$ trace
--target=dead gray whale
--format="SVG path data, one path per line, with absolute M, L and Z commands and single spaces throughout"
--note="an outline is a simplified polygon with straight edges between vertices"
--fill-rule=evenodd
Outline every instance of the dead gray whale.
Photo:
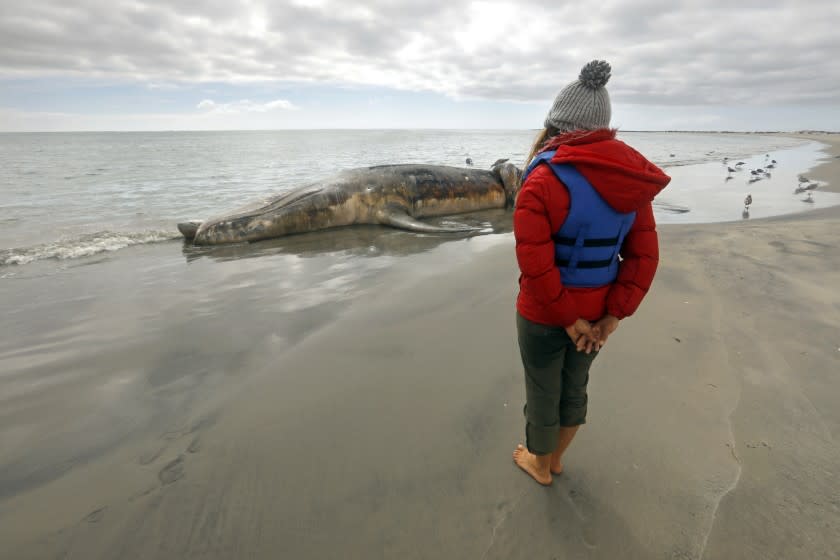
M 419 220 L 423 218 L 458 214 L 494 208 L 504 208 L 513 204 L 522 172 L 514 165 L 499 159 L 489 171 L 446 166 L 414 164 L 384 165 L 343 171 L 327 179 L 236 209 L 229 213 L 201 222 L 196 221 L 179 223 L 178 230 L 196 245 L 213 245 L 256 241 L 294 234 L 356 224 L 378 224 L 424 233 L 450 233 L 476 230 L 469 226 L 436 226 Z

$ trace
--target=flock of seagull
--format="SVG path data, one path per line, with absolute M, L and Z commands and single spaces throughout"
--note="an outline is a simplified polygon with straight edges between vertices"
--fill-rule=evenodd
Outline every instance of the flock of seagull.
M 761 180 L 771 178 L 771 170 L 776 167 L 777 161 L 766 154 L 764 166 L 756 169 L 751 169 L 749 178 L 746 183 L 752 184 Z M 800 194 L 807 191 L 807 197 L 802 199 L 802 202 L 811 203 L 815 202 L 811 191 L 817 188 L 819 184 L 800 174 L 798 178 L 799 183 L 793 194 Z M 743 171 L 746 164 L 743 160 L 733 164 L 728 157 L 724 157 L 722 163 L 727 167 L 727 175 L 724 180 L 726 182 L 733 179 L 733 174 Z M 744 209 L 743 213 L 744 217 L 749 217 L 749 208 L 753 201 L 751 193 L 748 193 L 744 200 Z
M 771 158 L 769 154 L 765 154 L 765 162 L 764 166 L 759 168 L 750 170 L 750 176 L 746 183 L 752 184 L 761 180 L 771 178 L 771 170 L 775 168 L 777 164 L 776 160 Z M 819 184 L 800 174 L 798 177 L 799 184 L 794 191 L 794 194 L 800 194 L 807 191 L 807 197 L 802 199 L 802 202 L 811 203 L 815 202 L 811 191 L 817 188 Z M 733 164 L 728 157 L 724 157 L 722 162 L 727 168 L 727 175 L 724 180 L 725 182 L 732 181 L 734 173 L 742 172 L 747 162 L 739 161 Z M 744 204 L 743 217 L 749 217 L 749 208 L 753 201 L 751 193 L 748 193 L 744 200 Z M 467 156 L 465 163 L 469 166 L 473 166 L 473 160 Z M 672 158 L 676 154 L 670 154 Z M 711 155 L 711 152 L 706 154 Z

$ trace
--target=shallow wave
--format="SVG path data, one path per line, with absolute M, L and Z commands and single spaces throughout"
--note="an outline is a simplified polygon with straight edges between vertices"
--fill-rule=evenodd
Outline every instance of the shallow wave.
M 0 266 L 17 265 L 22 265 L 41 260 L 52 259 L 63 260 L 80 258 L 106 252 L 113 252 L 130 246 L 162 242 L 180 238 L 181 236 L 170 231 L 159 231 L 153 230 L 141 232 L 119 232 L 103 231 L 60 240 L 54 242 L 26 247 L 7 249 L 0 249 Z

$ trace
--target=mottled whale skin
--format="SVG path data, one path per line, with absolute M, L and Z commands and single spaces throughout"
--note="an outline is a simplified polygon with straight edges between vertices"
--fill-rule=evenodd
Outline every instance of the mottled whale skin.
M 377 166 L 343 171 L 327 179 L 235 210 L 227 214 L 201 222 L 185 222 L 177 225 L 182 234 L 197 245 L 213 245 L 256 241 L 294 234 L 356 224 L 379 224 L 423 233 L 444 233 L 470 231 L 476 229 L 468 226 L 437 226 L 422 222 L 421 218 L 457 214 L 495 208 L 504 208 L 513 204 L 522 171 L 505 160 L 498 160 L 490 171 L 446 166 L 411 164 Z

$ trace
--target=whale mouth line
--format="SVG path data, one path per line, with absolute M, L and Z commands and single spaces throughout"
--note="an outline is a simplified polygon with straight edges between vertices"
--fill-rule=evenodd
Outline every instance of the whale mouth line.
M 208 227 L 226 222 L 257 219 L 269 213 L 290 209 L 295 204 L 303 202 L 316 196 L 323 191 L 323 187 L 318 187 L 311 190 L 299 192 L 295 191 L 281 195 L 274 201 L 253 203 L 244 207 L 239 211 L 235 210 L 226 214 L 208 219 L 202 222 L 200 226 L 206 226 Z M 189 224 L 191 222 L 182 222 L 179 226 L 179 231 L 181 224 Z

